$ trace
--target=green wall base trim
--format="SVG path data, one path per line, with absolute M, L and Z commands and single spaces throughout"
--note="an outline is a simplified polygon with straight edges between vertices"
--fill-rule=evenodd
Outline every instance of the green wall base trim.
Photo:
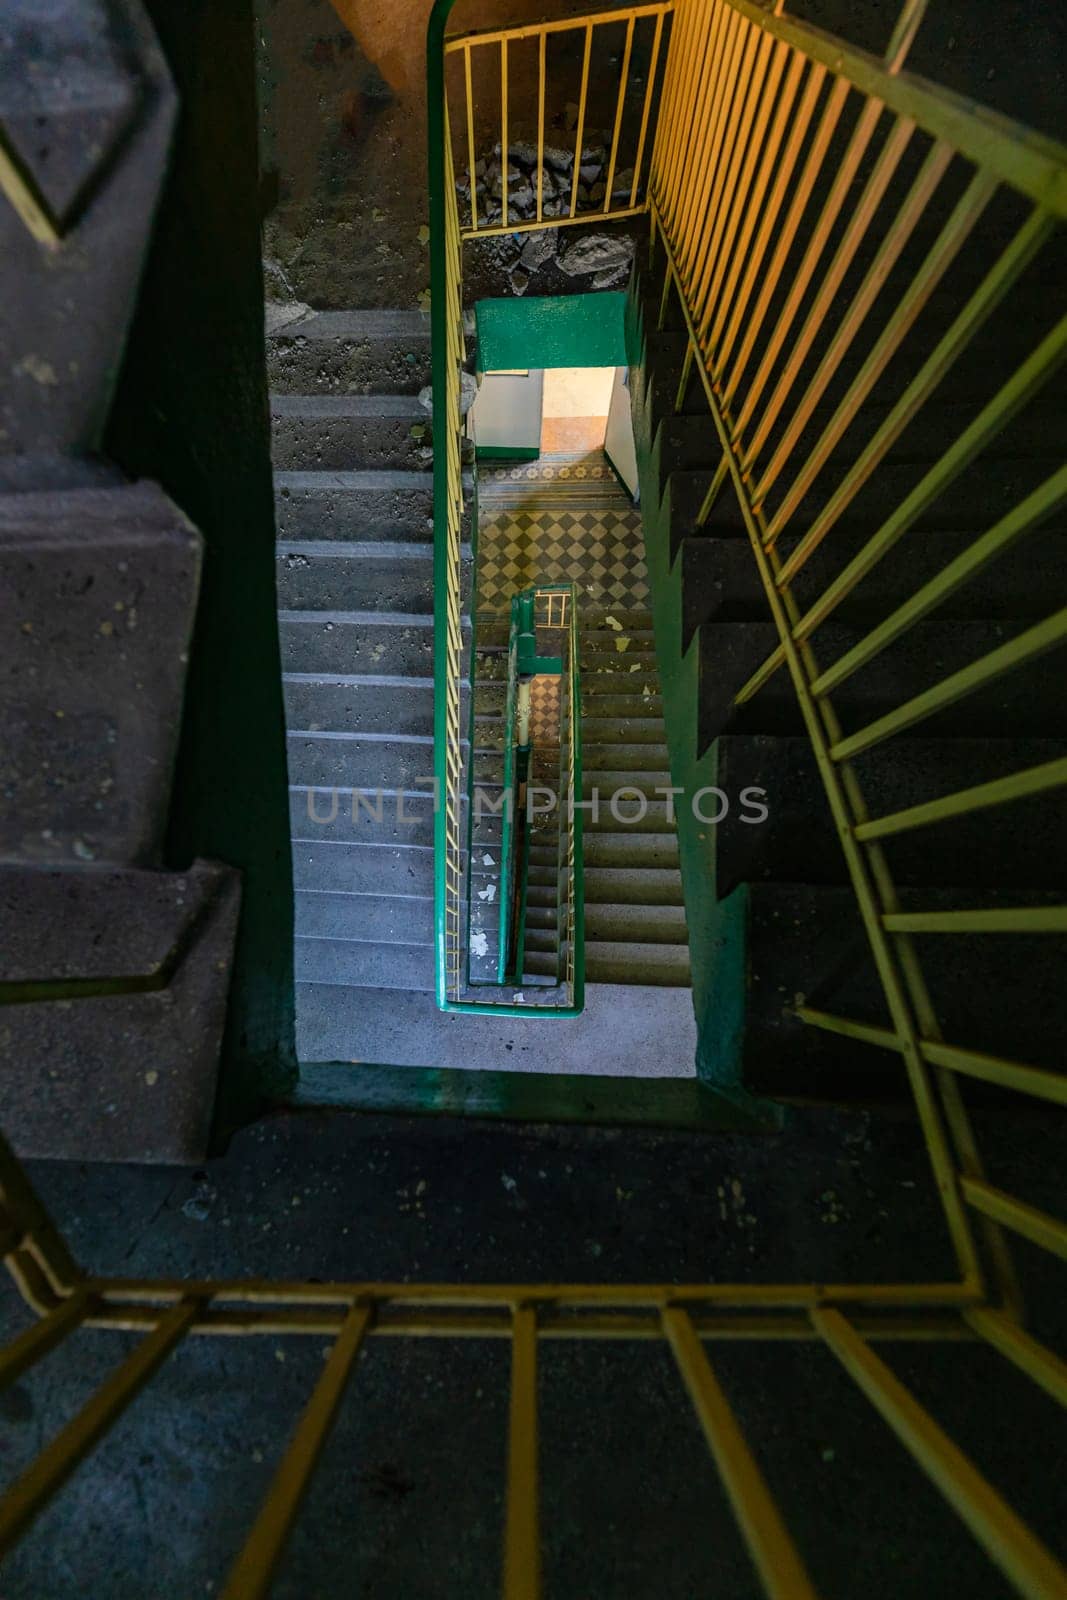
M 697 1053 L 698 1073 L 705 1084 L 728 1086 L 733 1092 L 741 1082 L 747 1003 L 746 951 L 749 902 L 749 887 L 743 883 L 726 899 L 715 903 L 710 921 L 712 955 L 707 1000 L 699 1033 Z
M 698 1131 L 764 1134 L 780 1132 L 786 1115 L 780 1106 L 722 1090 L 695 1079 L 645 1079 L 407 1067 L 336 1062 L 302 1065 L 299 1084 L 285 1103 L 298 1108 L 330 1108 L 399 1115 L 449 1115 L 524 1122 L 549 1122 L 660 1127 Z
M 561 367 L 612 367 L 627 364 L 627 344 L 625 324 L 627 294 L 611 291 L 567 296 L 487 298 L 476 303 L 478 366 L 483 372 Z
M 537 460 L 541 455 L 540 447 L 477 446 L 475 454 L 477 460 Z

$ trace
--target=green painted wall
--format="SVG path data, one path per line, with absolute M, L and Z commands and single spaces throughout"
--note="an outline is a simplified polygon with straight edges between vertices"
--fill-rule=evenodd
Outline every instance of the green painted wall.
M 697 1071 L 701 1081 L 743 1101 L 750 1099 L 741 1084 L 746 982 L 745 930 L 748 894 L 740 891 L 724 902 L 716 899 L 714 828 L 696 819 L 689 800 L 699 789 L 717 783 L 717 747 L 714 743 L 702 757 L 697 756 L 696 741 L 699 676 L 699 635 L 695 635 L 686 652 L 682 648 L 682 560 L 669 561 L 670 488 L 660 498 L 658 454 L 646 405 L 644 331 L 636 298 L 627 299 L 626 336 L 631 378 L 630 387 L 641 494 L 642 521 L 652 600 L 652 613 L 672 782 L 685 791 L 676 800 L 676 823 L 691 961 L 694 1006 L 698 1030 Z
M 620 291 L 591 294 L 544 297 L 513 297 L 477 301 L 478 366 L 484 372 L 537 367 L 597 367 L 618 366 L 626 363 L 626 295 Z
M 287 1092 L 296 1078 L 293 1030 L 293 910 L 284 719 L 276 615 L 273 502 L 263 328 L 263 290 L 257 191 L 257 112 L 253 68 L 253 0 L 147 0 L 182 101 L 176 142 L 106 444 L 107 451 L 132 474 L 156 479 L 199 528 L 205 540 L 205 561 L 170 818 L 167 860 L 178 868 L 197 856 L 218 859 L 242 869 L 243 898 L 216 1117 L 217 1137 L 223 1138 L 264 1101 Z

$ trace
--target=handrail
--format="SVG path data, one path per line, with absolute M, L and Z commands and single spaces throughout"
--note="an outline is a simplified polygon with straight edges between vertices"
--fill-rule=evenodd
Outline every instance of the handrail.
M 500 901 L 500 920 L 498 932 L 497 980 L 502 985 L 507 979 L 510 918 L 509 912 L 513 891 L 513 863 L 515 815 L 515 720 L 517 701 L 517 674 L 518 596 L 513 596 L 509 621 L 508 669 L 503 737 L 504 743 L 503 809 L 502 814 Z
M 576 802 L 582 782 L 578 613 L 573 583 L 535 585 L 513 596 L 509 616 L 508 669 L 503 739 L 502 831 L 500 845 L 499 911 L 495 984 L 484 980 L 469 983 L 470 991 L 490 993 L 497 988 L 509 991 L 522 983 L 530 846 L 530 827 L 518 828 L 521 774 L 518 759 L 520 748 L 532 752 L 532 735 L 525 746 L 519 746 L 518 688 L 520 675 L 519 644 L 523 603 L 527 603 L 536 626 L 568 627 L 568 650 L 559 667 L 568 687 L 561 704 L 556 883 L 561 892 L 557 904 L 558 966 L 556 984 L 565 990 L 566 999 L 560 1004 L 547 1004 L 548 986 L 542 987 L 539 999 L 492 1003 L 493 1014 L 555 1016 L 573 1017 L 581 1012 L 584 1002 L 584 875 L 581 836 L 581 807 Z M 540 622 L 533 608 L 542 600 L 548 601 L 548 617 Z M 476 998 L 466 1003 L 472 1011 L 482 1011 L 491 1003 Z M 476 808 L 474 780 L 469 784 L 470 815 Z M 540 659 L 542 671 L 554 671 L 555 663 Z M 554 620 L 556 602 L 560 602 L 558 622 Z
M 459 790 L 462 768 L 459 685 L 462 638 L 460 543 L 464 507 L 460 434 L 460 365 L 465 351 L 460 293 L 461 259 L 444 78 L 444 32 L 454 0 L 435 0 L 428 27 L 427 49 L 428 153 L 428 195 L 430 239 L 434 556 L 434 776 L 435 990 L 438 1007 L 449 1009 L 460 986 L 462 921 L 461 900 L 462 853 Z
M 1020 628 L 1016 636 L 846 735 L 831 697 L 841 685 L 1047 520 L 1067 499 L 1066 473 L 1032 462 L 1037 479 L 1005 514 L 916 589 L 898 560 L 902 600 L 829 665 L 819 663 L 820 627 L 984 453 L 1067 360 L 1067 319 L 1050 316 L 1029 357 L 1007 376 L 991 376 L 967 426 L 928 464 L 915 466 L 912 486 L 891 512 L 877 504 L 865 544 L 848 546 L 801 603 L 794 586 L 817 548 L 832 560 L 834 525 L 867 484 L 889 483 L 882 463 L 981 329 L 1001 310 L 1067 214 L 1067 149 L 900 69 L 924 0 L 909 0 L 885 62 L 748 0 L 676 0 L 674 32 L 650 181 L 653 248 L 666 257 L 659 325 L 675 296 L 689 346 L 674 409 L 680 410 L 691 373 L 702 385 L 723 456 L 698 520 L 713 520 L 717 493 L 732 480 L 779 643 L 733 700 L 742 706 L 780 670 L 788 670 L 836 828 L 890 1018 L 889 1028 L 799 1003 L 795 1015 L 809 1026 L 899 1053 L 906 1069 L 961 1276 L 1017 1315 L 1020 1297 L 1004 1229 L 1057 1253 L 1067 1253 L 1067 1225 L 988 1184 L 958 1082 L 971 1076 L 1044 1099 L 1064 1098 L 1063 1078 L 1044 1068 L 943 1040 L 924 938 L 1062 931 L 1067 908 L 1047 903 L 924 909 L 902 904 L 882 842 L 901 833 L 1067 786 L 1067 764 L 1051 762 L 873 817 L 851 758 L 996 682 L 1067 639 L 1064 610 Z M 892 361 L 899 377 L 874 431 L 833 477 L 834 453 Z M 1007 190 L 1031 206 L 983 255 L 975 231 Z M 949 326 L 909 344 L 909 333 L 940 287 Z M 850 349 L 859 368 L 842 397 L 830 384 Z M 977 169 L 954 187 L 945 180 L 959 155 Z M 929 229 L 916 263 L 904 268 L 920 222 Z M 832 413 L 811 436 L 825 396 L 837 393 Z M 972 270 L 952 293 L 956 262 Z
M 434 714 L 435 860 L 434 955 L 436 1003 L 441 1010 L 487 1015 L 572 1017 L 581 1011 L 584 1001 L 584 958 L 581 950 L 570 950 L 566 979 L 567 1003 L 562 1005 L 460 998 L 465 986 L 463 891 L 464 857 L 460 794 L 465 761 L 459 716 L 463 627 L 461 575 L 461 547 L 464 510 L 461 431 L 461 365 L 466 355 L 461 294 L 461 242 L 445 76 L 445 29 L 454 0 L 437 0 L 431 15 L 427 38 L 428 157 L 431 293 L 431 369 L 433 396 L 434 496 Z M 584 930 L 580 808 L 571 805 L 567 819 L 570 945 L 581 939 Z M 577 633 L 572 631 L 571 667 L 572 769 L 581 783 L 579 692 Z M 468 746 L 468 772 L 472 771 L 474 757 L 472 693 L 472 736 Z M 668 4 L 647 8 L 650 14 L 670 8 Z M 575 628 L 576 606 L 571 605 L 571 627 Z

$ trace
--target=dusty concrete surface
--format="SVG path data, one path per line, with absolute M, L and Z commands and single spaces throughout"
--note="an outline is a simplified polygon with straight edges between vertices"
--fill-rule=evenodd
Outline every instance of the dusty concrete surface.
M 424 39 L 432 0 L 260 0 L 261 194 L 268 268 L 268 294 L 321 308 L 414 306 L 428 288 Z M 1055 137 L 1064 137 L 1064 64 L 1067 60 L 1067 8 L 1016 0 L 976 7 L 965 0 L 947 0 L 930 8 L 911 49 L 910 68 Z M 899 7 L 898 0 L 794 0 L 789 11 L 878 54 L 885 49 Z M 579 15 L 590 8 L 579 0 L 457 0 L 450 24 L 453 31 L 482 30 L 537 18 Z M 508 274 L 524 241 L 510 239 L 468 247 L 469 294 L 508 292 Z M 575 282 L 548 272 L 529 292 L 574 292 Z M 597 10 L 615 9 L 617 0 L 607 0 Z
M 260 0 L 261 190 L 270 296 L 279 299 L 294 298 L 320 308 L 414 307 L 428 288 L 426 151 L 425 36 L 432 0 L 337 0 L 336 8 L 326 0 Z M 457 0 L 450 24 L 453 31 L 490 28 L 530 20 L 525 0 Z M 549 0 L 537 8 L 537 16 L 578 16 L 588 9 L 580 0 Z M 607 0 L 602 10 L 616 9 L 621 0 Z M 492 263 L 497 247 L 484 246 Z
M 951 1271 L 915 1127 L 855 1113 L 800 1116 L 782 1137 L 759 1139 L 537 1128 L 313 1113 L 280 1115 L 240 1134 L 224 1158 L 197 1172 L 43 1164 L 32 1175 L 77 1255 L 90 1267 L 111 1272 L 483 1280 L 860 1280 Z M 322 1361 L 322 1340 L 193 1340 L 179 1352 L 4 1565 L 4 1600 L 190 1600 L 217 1592 Z M 497 1342 L 372 1341 L 360 1363 L 276 1589 L 287 1600 L 373 1597 L 377 1600 L 480 1600 L 498 1592 L 508 1352 Z M 756 1585 L 675 1372 L 662 1346 L 552 1343 L 542 1351 L 540 1381 L 546 1593 L 561 1600 L 635 1600 L 715 1594 L 718 1600 L 755 1600 Z M 875 1600 L 966 1594 L 970 1600 L 1004 1600 L 1008 1588 L 829 1357 L 805 1345 L 712 1346 L 712 1356 L 823 1594 Z M 1052 1405 L 1007 1365 L 975 1347 L 894 1347 L 891 1363 L 1061 1555 L 1057 1484 L 1044 1449 Z M 95 1333 L 52 1355 L 0 1399 L 0 1468 L 8 1479 L 75 1409 L 128 1345 L 128 1337 Z M 1054 1137 L 1001 1119 L 991 1150 L 994 1180 L 1051 1209 L 1058 1203 Z M 1044 1279 L 1030 1280 L 1035 1332 L 1054 1337 L 1064 1310 Z M 6 1282 L 0 1285 L 0 1334 L 25 1320 Z

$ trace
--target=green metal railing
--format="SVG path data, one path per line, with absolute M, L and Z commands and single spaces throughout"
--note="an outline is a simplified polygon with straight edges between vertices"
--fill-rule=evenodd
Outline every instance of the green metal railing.
M 581 693 L 577 602 L 572 584 L 534 586 L 513 596 L 510 608 L 502 744 L 503 779 L 499 799 L 494 805 L 476 771 L 478 698 L 475 677 L 478 618 L 472 621 L 470 653 L 471 675 L 465 787 L 466 805 L 465 850 L 460 865 L 460 879 L 465 881 L 464 916 L 457 920 L 461 981 L 445 1009 L 488 1015 L 574 1017 L 584 1008 L 584 883 L 582 831 Z M 525 743 L 520 736 L 521 685 L 548 673 L 561 679 L 560 756 L 555 805 L 557 850 L 557 928 L 560 963 L 555 986 L 522 981 L 531 834 L 524 808 L 532 751 L 528 714 Z M 471 934 L 475 918 L 475 865 L 478 851 L 490 849 L 475 838 L 484 803 L 492 815 L 499 809 L 502 836 L 493 847 L 499 857 L 498 906 L 493 981 L 472 972 Z M 567 650 L 557 659 L 537 654 L 537 629 L 541 626 L 567 630 Z
M 465 759 L 461 720 L 464 601 L 461 556 L 465 503 L 462 460 L 461 372 L 466 353 L 461 292 L 461 239 L 444 72 L 444 31 L 451 4 L 436 5 L 428 32 L 429 198 L 431 238 L 431 308 L 434 475 L 435 868 L 435 993 L 439 1009 L 487 1015 L 571 1017 L 584 1006 L 584 964 L 580 944 L 584 937 L 581 810 L 570 802 L 581 794 L 580 697 L 575 607 L 571 606 L 569 777 L 580 786 L 568 792 L 566 821 L 560 796 L 561 829 L 567 833 L 567 875 L 572 908 L 567 917 L 569 958 L 564 983 L 566 1002 L 548 1006 L 543 996 L 493 1001 L 471 998 L 469 979 L 469 903 L 465 915 L 464 878 L 469 868 L 470 813 L 463 827 L 464 772 L 470 786 L 474 764 L 473 693 L 470 736 Z M 501 897 L 501 922 L 508 916 L 508 905 Z M 517 887 L 512 873 L 508 886 L 510 897 Z
M 515 796 L 517 785 L 515 734 L 518 693 L 517 646 L 519 623 L 518 595 L 512 601 L 509 625 L 508 660 L 504 736 L 503 814 L 500 850 L 500 893 L 501 909 L 497 957 L 497 982 L 503 984 L 508 976 L 511 918 L 506 913 L 512 902 L 515 886 L 514 854 L 515 848 Z

